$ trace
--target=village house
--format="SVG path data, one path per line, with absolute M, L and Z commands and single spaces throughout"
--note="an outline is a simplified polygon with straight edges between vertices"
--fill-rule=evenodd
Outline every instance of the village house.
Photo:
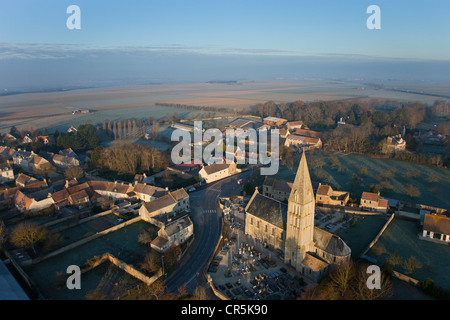
M 189 161 L 191 162 L 183 163 L 179 164 L 172 167 L 174 169 L 183 172 L 191 172 L 200 169 L 202 165 L 199 163 L 194 162 L 196 161 Z
M 79 162 L 76 158 L 64 155 L 59 154 L 55 154 L 52 158 L 52 161 L 56 167 L 63 169 L 66 169 L 70 167 L 79 166 Z
M 161 197 L 155 199 L 149 202 L 144 202 L 139 210 L 139 214 L 142 218 L 142 219 L 151 223 L 155 223 L 155 219 L 163 221 L 167 221 L 171 218 L 176 216 L 176 214 L 183 212 L 190 212 L 189 196 L 185 190 L 182 188 L 175 191 L 169 192 L 165 195 Z
M 380 198 L 380 193 L 364 192 L 363 193 L 360 202 L 360 207 L 364 209 L 367 209 L 371 211 L 377 211 L 386 213 L 388 208 L 388 201 L 389 200 Z
M 339 206 L 346 206 L 349 199 L 349 193 L 344 191 L 337 191 L 333 190 L 331 186 L 319 184 L 319 186 L 316 192 L 316 204 L 320 205 Z
M 134 176 L 133 183 L 137 183 L 148 184 L 154 183 L 154 179 L 153 177 L 149 177 L 144 173 L 142 174 L 137 174 Z
M 55 206 L 58 210 L 64 207 L 69 205 L 76 206 L 81 209 L 90 205 L 97 199 L 100 195 L 94 191 L 89 182 L 79 183 L 75 180 L 67 181 L 64 189 L 58 191 L 53 193 L 52 196 Z
M 69 133 L 76 133 L 77 131 L 77 130 L 72 124 L 66 132 Z
M 169 223 L 164 226 L 158 231 L 158 235 L 151 243 L 151 247 L 158 252 L 163 253 L 169 249 L 169 248 L 181 245 L 193 235 L 193 224 L 191 220 L 188 215 L 186 215 Z
M 199 172 L 199 176 L 207 182 L 205 183 L 211 183 L 230 176 L 237 173 L 239 170 L 234 163 L 228 164 L 224 163 L 220 164 L 219 163 L 215 163 L 210 165 L 204 166 L 203 167 Z
M 323 136 L 324 135 L 320 132 L 307 129 L 294 129 L 296 130 L 291 130 L 291 133 L 297 135 L 314 138 L 322 138 Z
M 36 142 L 40 140 L 46 145 L 50 142 L 49 140 L 49 136 L 37 136 L 35 137 L 34 138 L 34 142 Z
M 393 153 L 402 151 L 406 150 L 406 141 L 402 138 L 401 134 L 399 134 L 394 136 L 390 136 L 386 138 L 386 143 L 383 145 L 382 150 L 383 153 Z
M 29 184 L 34 182 L 39 181 L 35 178 L 22 173 L 19 173 L 17 176 L 16 181 L 15 179 L 16 186 L 20 187 L 24 187 Z
M 12 168 L 8 165 L 4 165 L 0 166 L 0 182 L 9 182 L 14 181 L 14 173 Z
M 1 136 L 2 141 L 6 142 L 8 143 L 13 142 L 17 140 L 17 138 L 9 133 L 6 133 Z
M 287 123 L 287 129 L 291 131 L 297 129 L 301 129 L 303 125 L 303 121 L 299 120 L 300 121 L 292 121 Z
M 133 187 L 132 185 L 115 181 L 116 182 L 102 181 L 88 181 L 89 186 L 96 192 L 100 195 L 108 197 L 115 201 L 116 200 L 126 199 L 132 197 Z
M 4 158 L 6 160 L 12 160 L 13 155 L 17 152 L 12 148 L 11 148 L 4 146 L 0 146 L 0 156 Z
M 68 149 L 61 150 L 60 149 L 59 154 L 65 156 L 75 158 L 77 158 L 77 154 L 70 148 L 66 148 Z
M 287 123 L 288 121 L 288 120 L 276 117 L 275 117 L 270 116 L 263 119 L 264 124 L 265 124 L 276 127 L 280 127 Z
M 49 161 L 42 157 L 37 155 L 34 155 L 34 156 L 29 163 L 29 170 L 33 172 L 39 170 L 44 170 L 48 169 L 52 167 L 52 165 Z
M 337 121 L 337 127 L 341 127 L 346 125 L 346 122 L 343 117 L 342 118 L 341 116 L 339 121 Z
M 282 128 L 280 130 L 279 128 L 279 133 L 280 137 L 284 139 L 291 134 L 289 130 L 290 129 Z
M 423 226 L 422 239 L 436 241 L 434 242 L 450 244 L 450 218 L 444 215 L 432 214 L 425 214 Z
M 23 138 L 22 143 L 26 144 L 31 143 L 33 142 L 32 136 L 31 138 L 30 134 L 28 134 Z
M 291 135 L 288 135 L 285 142 L 285 146 L 289 147 L 294 146 L 300 147 L 304 147 L 305 149 L 320 148 L 322 147 L 322 142 L 320 138 L 311 137 L 303 136 L 293 134 L 289 134 Z
M 31 162 L 35 154 L 33 152 L 29 152 L 24 150 L 18 149 L 16 153 L 12 156 L 12 158 L 14 165 L 21 167 L 24 171 L 32 171 L 31 166 L 32 168 Z
M 19 189 L 14 196 L 14 205 L 21 213 L 29 211 L 31 212 L 35 212 L 49 208 L 54 204 L 53 199 L 50 194 L 42 195 L 43 194 L 38 195 L 35 193 L 31 195 L 26 194 Z
M 134 186 L 133 191 L 136 197 L 137 198 L 142 201 L 148 202 L 167 194 L 169 192 L 165 189 L 146 184 L 140 183 L 135 182 Z
M 264 179 L 262 194 L 265 196 L 275 199 L 279 201 L 287 201 L 289 197 L 293 183 L 278 179 L 268 176 Z

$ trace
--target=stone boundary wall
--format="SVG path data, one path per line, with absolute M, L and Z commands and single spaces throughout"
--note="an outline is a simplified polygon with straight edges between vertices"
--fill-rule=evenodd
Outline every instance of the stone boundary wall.
M 224 223 L 222 206 L 219 201 L 215 208 L 221 211 L 221 223 L 219 239 L 218 240 L 215 248 L 213 252 L 209 258 L 204 268 L 208 268 L 211 262 L 214 258 L 219 248 L 221 242 L 223 238 L 223 227 Z M 215 287 L 213 283 L 212 277 L 206 272 L 208 271 L 204 271 L 204 275 L 210 287 L 215 295 L 222 300 L 230 300 L 229 298 L 224 295 L 218 290 Z
M 394 270 L 392 271 L 393 275 L 397 278 L 401 280 L 411 284 L 415 286 L 418 286 L 420 283 L 420 281 L 412 278 L 403 274 L 400 273 Z
M 132 224 L 141 220 L 140 215 L 138 217 L 131 219 L 120 224 L 105 230 L 98 232 L 93 235 L 77 241 L 73 243 L 61 248 L 54 251 L 43 257 L 37 258 L 32 261 L 32 264 L 35 264 L 52 257 L 65 252 L 81 245 L 85 244 L 89 242 L 105 235 L 111 232 L 116 231 L 124 227 Z
M 208 282 L 215 296 L 216 296 L 222 300 L 231 300 L 228 297 L 223 294 L 218 290 L 217 289 L 214 285 L 210 275 L 208 273 L 207 278 Z
M 368 246 L 363 252 L 361 255 L 362 256 L 366 255 L 367 252 L 373 247 L 389 225 L 393 220 L 395 216 L 393 213 L 391 216 L 383 227 L 372 241 Z
M 386 213 L 379 211 L 366 211 L 359 209 L 356 208 L 358 207 L 349 207 L 337 206 L 333 207 L 321 206 L 317 206 L 316 204 L 316 209 L 328 213 L 333 212 L 337 212 L 350 214 L 365 215 L 383 215 Z
M 136 269 L 132 266 L 126 263 L 109 253 L 106 253 L 88 267 L 84 268 L 81 273 L 85 273 L 95 268 L 101 264 L 107 261 L 111 262 L 113 264 L 117 267 L 134 277 L 143 282 L 149 286 L 159 278 L 161 277 L 163 273 L 161 267 L 156 274 L 151 277 L 149 277 L 144 274 Z

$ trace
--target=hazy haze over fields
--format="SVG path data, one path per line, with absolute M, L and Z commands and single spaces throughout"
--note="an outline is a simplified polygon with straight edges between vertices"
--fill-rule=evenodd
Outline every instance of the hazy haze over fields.
M 381 12 L 381 30 L 369 30 L 366 25 L 368 7 L 374 3 L 367 1 L 275 1 L 271 0 L 253 1 L 156 1 L 77 1 L 80 11 L 80 30 L 69 30 L 65 22 L 71 15 L 65 12 L 72 2 L 51 0 L 43 2 L 28 1 L 7 1 L 0 12 L 0 90 L 4 91 L 56 88 L 135 85 L 203 82 L 215 80 L 262 81 L 309 79 L 361 79 L 365 81 L 416 81 L 421 83 L 438 82 L 448 87 L 450 82 L 450 21 L 447 16 L 450 6 L 448 1 L 375 1 Z

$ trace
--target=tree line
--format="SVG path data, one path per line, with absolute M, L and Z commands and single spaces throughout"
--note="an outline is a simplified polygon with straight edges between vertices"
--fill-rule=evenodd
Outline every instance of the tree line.
M 98 147 L 91 153 L 90 169 L 99 168 L 104 169 L 120 173 L 133 175 L 137 173 L 149 172 L 153 173 L 164 169 L 168 166 L 169 162 L 166 154 L 152 147 L 129 143 L 124 145 L 105 148 Z

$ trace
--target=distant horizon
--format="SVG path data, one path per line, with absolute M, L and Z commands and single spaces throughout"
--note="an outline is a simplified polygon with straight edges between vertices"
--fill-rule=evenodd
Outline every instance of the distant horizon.
M 76 4 L 80 10 L 80 29 L 70 30 L 67 25 L 72 14 L 65 12 L 73 3 L 67 0 L 50 0 L 43 2 L 26 0 L 4 2 L 0 14 L 0 91 L 24 90 L 73 87 L 118 86 L 151 83 L 195 83 L 219 80 L 270 81 L 281 79 L 362 79 L 366 81 L 382 81 L 389 79 L 404 81 L 432 81 L 446 84 L 450 83 L 450 23 L 447 14 L 450 9 L 450 2 L 413 0 L 407 2 L 380 0 L 375 1 L 327 0 L 315 4 L 309 1 L 287 0 L 280 3 L 272 0 L 244 1 L 229 0 L 225 3 L 202 0 L 182 1 L 178 0 L 156 1 L 108 1 L 108 3 L 79 0 Z M 370 30 L 366 24 L 370 14 L 366 12 L 370 5 L 379 5 L 381 26 L 379 30 Z

